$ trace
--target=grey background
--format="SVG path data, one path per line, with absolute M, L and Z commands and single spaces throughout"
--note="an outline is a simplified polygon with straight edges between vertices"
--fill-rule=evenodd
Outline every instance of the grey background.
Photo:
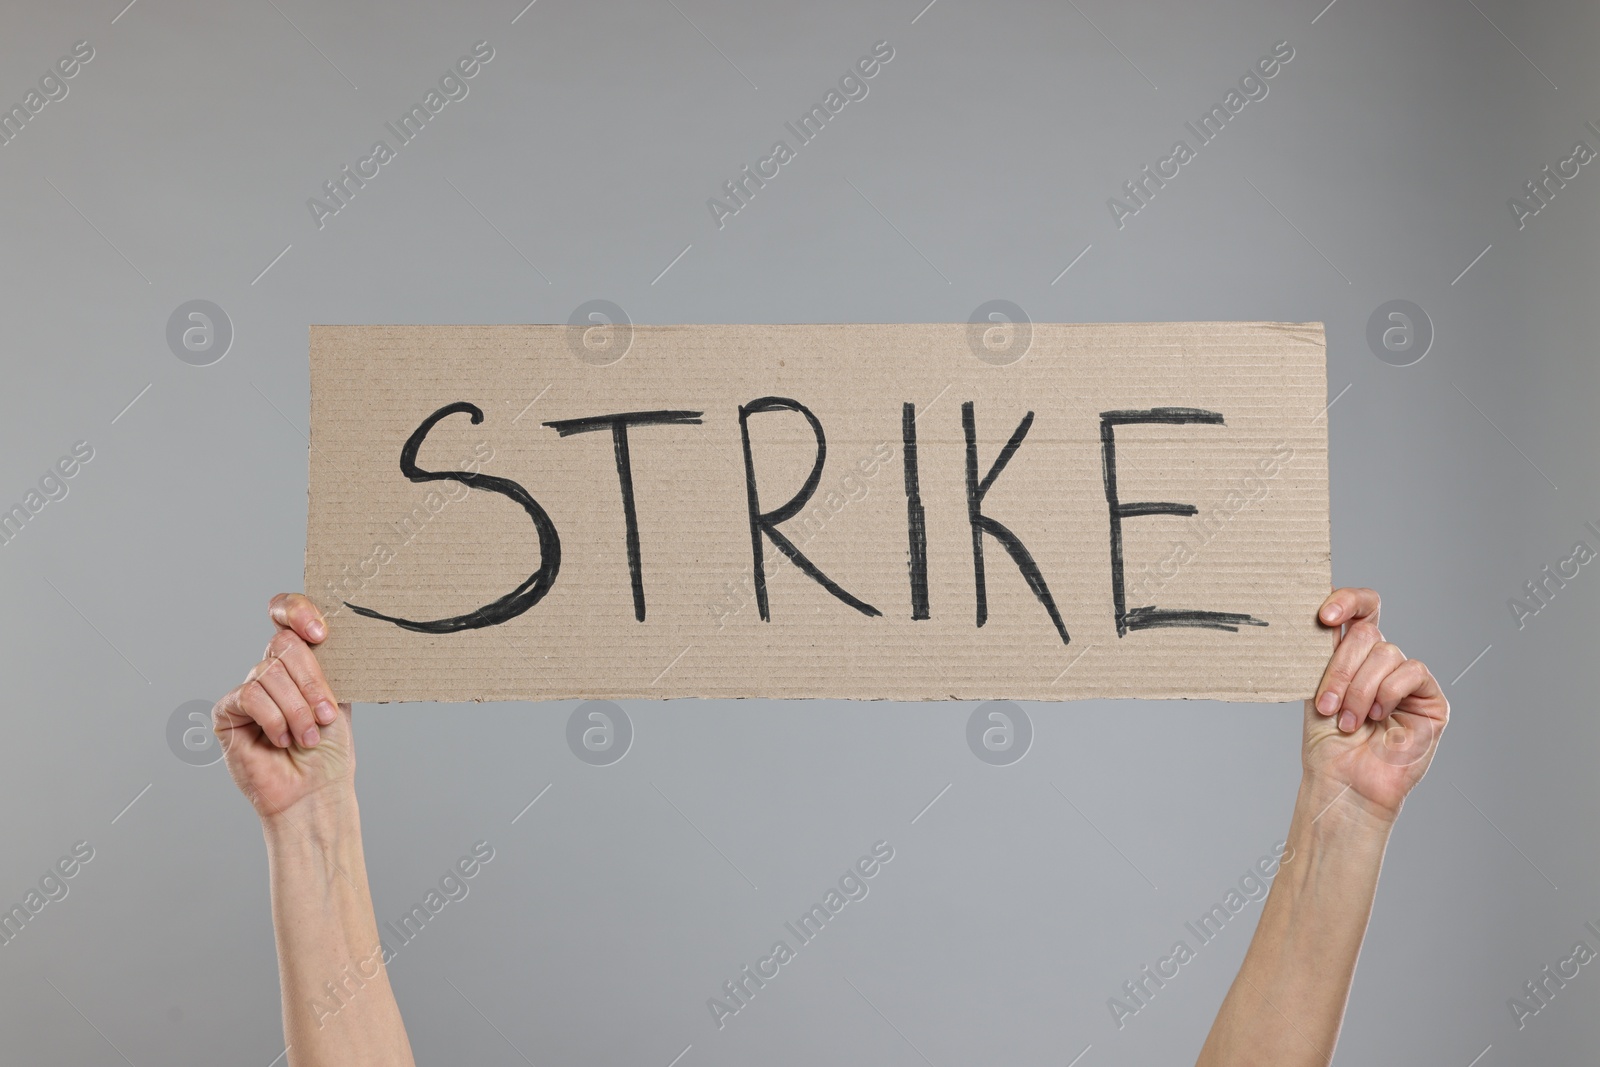
M 1600 122 L 1594 5 L 1352 0 L 1151 5 L 998 3 L 621 3 L 315 4 L 300 0 L 9 3 L 0 17 L 0 101 L 10 105 L 80 38 L 96 56 L 0 156 L 0 305 L 5 321 L 0 503 L 9 508 L 78 439 L 96 456 L 0 556 L 7 736 L 0 755 L 0 897 L 9 905 L 80 838 L 97 856 L 0 956 L 0 1013 L 8 1063 L 270 1064 L 282 1049 L 263 851 L 254 819 L 219 763 L 196 769 L 169 752 L 164 729 L 174 707 L 224 693 L 261 653 L 268 595 L 300 585 L 305 513 L 308 323 L 561 322 L 585 299 L 613 299 L 638 322 L 962 321 L 985 299 L 1013 299 L 1035 320 L 1322 319 L 1328 329 L 1335 580 L 1382 589 L 1387 632 L 1445 682 L 1455 717 L 1437 762 L 1396 830 L 1338 1055 L 1347 1064 L 1573 1062 L 1600 1038 L 1600 978 L 1588 968 L 1519 1034 L 1505 1002 L 1600 920 L 1593 650 L 1600 579 L 1589 567 L 1520 631 L 1505 602 L 1600 520 L 1595 456 L 1596 167 L 1588 166 L 1519 232 L 1506 201 Z M 1260 913 L 1254 904 L 1119 1033 L 1105 1003 L 1283 835 L 1298 776 L 1298 707 L 1198 703 L 1031 705 L 1033 750 L 1009 768 L 980 763 L 964 741 L 970 705 L 634 703 L 632 752 L 607 768 L 580 763 L 563 739 L 572 704 L 356 708 L 368 861 L 380 920 L 397 918 L 478 838 L 497 856 L 390 968 L 422 1063 L 872 1063 L 1167 1064 L 1193 1058 Z M 870 890 L 719 1033 L 704 1003 L 879 838 L 897 850 Z M 703 204 L 881 38 L 897 51 L 869 89 L 720 232 Z M 496 52 L 469 90 L 319 232 L 304 204 L 480 38 Z M 1280 39 L 1296 56 L 1229 128 L 1120 231 L 1105 203 Z M 1364 343 L 1368 314 L 1396 297 L 1418 302 L 1435 323 L 1433 350 L 1413 367 L 1386 366 Z M 236 336 L 226 359 L 197 369 L 167 350 L 167 315 L 197 297 L 226 308 Z

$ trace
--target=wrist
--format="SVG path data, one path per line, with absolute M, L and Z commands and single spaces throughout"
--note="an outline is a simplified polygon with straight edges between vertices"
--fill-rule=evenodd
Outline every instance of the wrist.
M 1381 849 L 1386 844 L 1400 810 L 1375 804 L 1345 782 L 1308 771 L 1303 775 L 1296 801 L 1295 822 L 1305 832 L 1319 838 L 1334 836 L 1355 841 L 1369 841 Z
M 357 908 L 350 929 L 362 931 L 365 937 L 366 926 L 359 919 L 360 906 L 370 911 L 370 903 L 361 904 L 368 894 L 359 814 L 353 788 L 330 788 L 306 796 L 281 812 L 262 818 L 262 828 L 276 896 L 280 885 L 300 887 L 294 892 L 305 892 L 308 886 L 317 887 L 313 894 L 341 915 L 353 902 Z
M 329 784 L 301 798 L 287 807 L 277 811 L 260 815 L 263 831 L 270 842 L 276 839 L 292 840 L 296 839 L 340 837 L 343 831 L 352 830 L 359 836 L 359 812 L 353 785 L 347 782 Z

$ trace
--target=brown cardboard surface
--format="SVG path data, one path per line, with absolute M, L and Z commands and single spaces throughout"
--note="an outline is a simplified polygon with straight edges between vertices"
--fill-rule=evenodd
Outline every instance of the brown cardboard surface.
M 306 590 L 331 620 L 320 658 L 340 699 L 360 701 L 711 697 L 948 699 L 1138 697 L 1281 701 L 1310 695 L 1329 654 L 1330 636 L 1313 618 L 1330 585 L 1324 332 L 1320 323 L 1176 323 L 1099 325 L 1034 324 L 1026 355 L 1006 366 L 975 357 L 967 324 L 634 326 L 623 359 L 597 366 L 569 326 L 321 326 L 311 328 L 312 403 Z M 776 512 L 807 483 L 819 448 L 805 414 L 773 403 L 749 409 L 741 438 L 741 407 L 771 396 L 799 402 L 822 426 L 826 454 L 813 496 L 776 529 L 841 592 L 834 595 L 761 534 L 768 619 L 755 592 L 748 461 L 759 514 Z M 645 619 L 637 616 L 615 430 L 567 421 L 644 411 L 679 413 L 669 422 L 626 429 Z M 1167 422 L 1110 421 L 1121 524 L 1113 524 L 1107 489 L 1104 413 L 1163 410 Z M 914 404 L 915 469 L 926 548 L 912 548 L 904 404 Z M 980 627 L 968 480 L 977 484 L 987 620 Z M 1112 526 L 1121 525 L 1126 629 L 1118 635 L 1112 578 Z M 1007 531 L 1032 560 L 1061 621 L 1059 627 L 1006 544 Z M 926 559 L 926 618 L 914 618 L 913 559 Z M 490 605 L 519 591 L 538 602 L 501 622 Z M 1006 466 L 985 486 L 985 477 L 1030 411 L 1034 416 Z M 534 512 L 542 513 L 560 549 L 553 582 Z M 456 618 L 451 632 L 419 632 L 356 609 L 420 623 Z M 969 403 L 976 465 L 969 480 L 965 416 Z M 411 480 L 402 471 L 402 448 L 419 438 Z M 1192 505 L 1195 515 L 1164 514 L 1144 502 Z M 1226 613 L 1199 628 L 1185 611 Z M 463 406 L 418 434 L 425 421 L 453 403 Z

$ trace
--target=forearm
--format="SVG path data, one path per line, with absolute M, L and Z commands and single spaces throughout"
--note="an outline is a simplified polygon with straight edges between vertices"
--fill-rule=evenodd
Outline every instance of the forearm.
M 1242 967 L 1223 1004 L 1198 1061 L 1198 1067 L 1326 1065 L 1332 1058 L 1362 940 L 1365 934 L 1392 819 L 1367 807 L 1352 791 L 1308 778 L 1300 787 L 1288 838 L 1288 847 Z
M 387 978 L 367 880 L 354 791 L 344 790 L 304 811 L 293 811 L 263 822 L 270 867 L 272 905 L 289 1067 L 341 1067 L 413 1065 L 408 1039 Z

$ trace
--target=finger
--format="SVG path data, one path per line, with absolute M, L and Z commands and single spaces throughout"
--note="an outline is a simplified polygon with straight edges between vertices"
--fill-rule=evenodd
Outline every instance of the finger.
M 1331 715 L 1338 711 L 1344 701 L 1346 692 L 1371 648 L 1383 639 L 1375 624 L 1363 617 L 1357 617 L 1356 621 L 1350 624 L 1333 652 L 1318 689 L 1316 708 L 1322 715 Z
M 1376 699 L 1386 717 L 1396 711 L 1403 702 L 1407 704 L 1406 710 L 1414 710 L 1445 721 L 1448 717 L 1448 704 L 1437 681 L 1426 666 L 1419 660 L 1407 660 L 1386 677 L 1379 687 Z
M 315 747 L 320 737 L 311 706 L 306 702 L 299 689 L 280 659 L 272 659 L 255 681 L 263 687 L 282 713 L 292 736 L 306 748 Z
M 253 680 L 237 689 L 236 708 L 258 725 L 267 739 L 281 748 L 288 748 L 291 742 L 287 724 L 281 711 L 275 701 L 259 683 Z
M 1351 732 L 1361 725 L 1368 717 L 1381 718 L 1382 707 L 1377 700 L 1378 690 L 1385 679 L 1407 659 L 1399 648 L 1390 642 L 1378 641 L 1370 650 L 1358 669 L 1343 698 L 1339 715 L 1339 726 L 1342 731 Z
M 269 604 L 269 614 L 275 624 L 294 631 L 307 641 L 316 644 L 325 639 L 327 634 L 326 621 L 313 602 L 300 593 L 282 593 L 273 597 Z
M 214 705 L 212 714 L 213 730 L 220 738 L 224 732 L 255 722 L 241 707 L 240 697 L 243 686 L 241 685 L 228 693 Z
M 1381 638 L 1376 629 L 1380 608 L 1380 597 L 1373 589 L 1346 587 L 1331 592 L 1319 609 L 1318 618 L 1324 625 L 1346 627 L 1343 638 L 1336 638 L 1335 649 L 1314 699 L 1314 706 L 1321 715 L 1331 715 L 1338 711 L 1348 684 L 1371 645 Z
M 1345 625 L 1358 620 L 1367 619 L 1374 625 L 1378 624 L 1380 608 L 1380 598 L 1377 592 L 1368 588 L 1345 587 L 1334 591 L 1326 598 L 1319 610 L 1318 617 L 1325 625 Z
M 312 710 L 318 723 L 325 726 L 333 722 L 337 714 L 336 706 L 329 686 L 312 649 L 292 630 L 280 630 L 269 643 L 266 655 L 281 660 L 306 703 Z

